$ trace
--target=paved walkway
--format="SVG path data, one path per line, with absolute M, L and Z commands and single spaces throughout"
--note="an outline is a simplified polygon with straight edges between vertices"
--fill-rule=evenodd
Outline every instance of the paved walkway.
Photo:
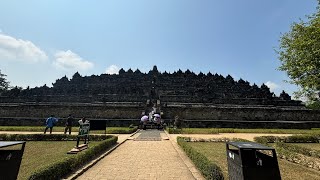
M 178 179 L 184 180 L 199 179 L 204 179 L 201 174 L 190 160 L 179 147 L 176 142 L 176 137 L 179 136 L 191 137 L 197 139 L 224 138 L 241 138 L 251 140 L 256 136 L 264 136 L 268 135 L 279 136 L 290 136 L 290 134 L 268 134 L 246 133 L 237 133 L 205 134 L 166 134 L 165 132 L 156 130 L 143 130 L 133 136 L 133 137 L 127 134 L 112 134 L 118 136 L 118 144 L 123 143 L 109 154 L 105 156 L 99 161 L 81 175 L 76 179 L 85 180 L 128 179 L 163 180 Z M 18 132 L 0 131 L 0 134 L 26 134 L 43 133 L 41 132 Z M 54 134 L 62 134 L 58 132 Z
M 128 140 L 92 167 L 79 177 L 76 179 L 83 180 L 96 179 L 100 180 L 111 179 L 136 179 L 155 180 L 159 179 L 168 180 L 176 180 L 203 179 L 201 175 L 199 175 L 197 171 L 191 173 L 190 169 L 184 161 L 185 159 L 175 148 L 172 141 L 164 139 L 168 139 L 167 135 L 161 131 L 160 135 L 163 139 L 161 141 L 155 140 L 134 140 L 138 137 L 146 137 L 142 134 L 150 134 L 150 132 L 158 130 L 147 130 L 137 134 L 131 138 L 133 140 Z

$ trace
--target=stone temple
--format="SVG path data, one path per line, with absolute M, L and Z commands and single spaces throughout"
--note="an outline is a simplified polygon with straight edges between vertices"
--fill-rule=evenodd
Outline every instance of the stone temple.
M 138 124 L 142 114 L 150 112 L 153 107 L 162 114 L 162 118 L 170 124 L 176 115 L 183 119 L 185 127 L 206 127 L 271 128 L 306 128 L 319 127 L 320 112 L 308 109 L 299 101 L 294 100 L 284 91 L 278 96 L 270 92 L 269 88 L 265 85 L 258 86 L 241 79 L 236 81 L 229 75 L 225 77 L 219 74 L 203 73 L 196 74 L 188 70 L 184 72 L 180 70 L 173 73 L 159 72 L 156 66 L 147 73 L 142 73 L 138 70 L 134 71 L 121 69 L 117 75 L 102 74 L 83 77 L 76 72 L 70 80 L 65 76 L 53 83 L 51 87 L 45 86 L 25 89 L 13 88 L 0 96 L 0 125 L 43 125 L 43 119 L 52 114 L 62 119 L 72 113 L 77 118 L 85 117 L 96 120 L 107 120 L 108 126 L 126 126 L 130 124 Z

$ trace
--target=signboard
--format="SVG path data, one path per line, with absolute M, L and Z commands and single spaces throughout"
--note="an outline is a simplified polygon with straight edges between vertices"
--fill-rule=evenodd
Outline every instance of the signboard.
M 84 123 L 80 125 L 79 131 L 79 135 L 89 135 L 90 125 L 89 123 Z
M 90 129 L 93 130 L 106 130 L 106 120 L 91 120 L 90 123 Z
M 0 179 L 17 179 L 24 150 L 26 142 L 24 141 L 11 141 L 13 142 L 7 141 L 0 141 L 0 165 L 1 177 Z M 6 149 L 8 148 L 6 147 L 10 147 L 13 146 L 13 148 Z M 22 144 L 22 147 L 18 146 Z

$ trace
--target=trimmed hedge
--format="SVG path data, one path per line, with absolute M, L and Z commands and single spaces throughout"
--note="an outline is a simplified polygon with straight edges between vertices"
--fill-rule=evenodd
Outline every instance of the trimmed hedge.
M 186 153 L 188 156 L 194 163 L 201 172 L 206 179 L 222 180 L 224 179 L 223 174 L 221 168 L 212 162 L 208 160 L 208 158 L 202 154 L 193 149 L 191 146 L 189 146 L 187 142 L 190 141 L 190 138 L 177 137 L 177 141 L 178 143 Z
M 86 150 L 75 156 L 71 156 L 62 160 L 49 165 L 40 169 L 33 173 L 32 174 L 28 179 L 31 180 L 39 180 L 43 179 L 50 180 L 60 179 L 65 176 L 71 172 L 76 170 L 83 165 L 90 161 L 104 152 L 109 148 L 116 144 L 118 138 L 114 136 L 108 136 L 108 138 L 102 141 L 102 142 L 95 146 L 91 147 Z
M 318 135 L 297 135 L 295 136 L 289 136 L 285 138 L 285 142 L 288 143 L 319 143 L 319 138 L 320 136 Z
M 24 132 L 22 131 L 33 132 L 43 132 L 44 128 L 43 126 L 0 126 L 0 131 L 17 131 Z M 130 134 L 134 132 L 138 129 L 138 127 L 133 125 L 128 126 L 130 127 L 108 127 L 106 128 L 106 132 L 112 134 Z M 55 132 L 64 132 L 65 128 L 64 126 L 55 126 L 53 130 Z M 90 133 L 104 134 L 105 132 L 105 130 L 91 130 Z M 72 129 L 72 132 L 78 132 L 79 130 L 80 129 L 76 126 L 75 125 Z
M 309 148 L 303 147 L 297 145 L 284 143 L 280 142 L 277 142 L 276 145 L 276 147 L 280 147 L 292 152 L 294 152 L 308 156 L 318 158 L 320 158 L 320 151 L 318 150 L 314 150 Z
M 268 143 L 274 143 L 273 145 L 277 152 L 278 156 L 279 157 L 295 163 L 300 164 L 304 166 L 318 170 L 320 170 L 319 159 L 320 155 L 320 151 L 318 151 L 303 147 L 291 144 L 286 144 L 289 143 L 318 143 L 319 141 L 319 135 L 296 135 L 298 136 L 282 137 L 273 137 L 269 136 L 255 137 L 254 139 L 256 142 L 268 145 Z
M 277 151 L 278 157 L 279 157 L 288 161 L 302 165 L 309 168 L 312 168 L 319 171 L 320 169 L 320 159 L 318 158 L 317 158 L 303 154 L 299 152 L 292 151 L 292 149 L 288 149 L 285 147 L 279 146 L 278 147 L 279 143 L 276 143 L 275 147 Z M 281 143 L 284 144 L 286 143 Z M 296 148 L 295 150 L 297 150 Z
M 66 141 L 68 140 L 73 141 L 77 140 L 77 135 L 56 134 L 55 134 L 0 134 L 0 140 L 3 141 Z M 100 141 L 108 139 L 114 136 L 106 135 L 89 135 L 89 140 L 92 141 Z
M 185 142 L 224 142 L 235 141 L 248 142 L 252 142 L 250 141 L 245 139 L 237 138 L 211 138 L 207 139 L 199 138 L 187 137 L 183 137 Z
M 283 142 L 283 139 L 279 139 L 282 137 L 272 136 L 263 136 L 259 137 L 254 137 L 254 141 L 261 144 L 267 145 L 269 143 L 279 142 Z
M 285 137 L 271 136 L 267 136 L 255 137 L 254 140 L 255 141 L 259 143 L 265 144 L 270 143 L 280 142 L 291 143 L 319 143 L 319 140 L 320 136 L 318 135 L 296 135 L 292 136 Z
M 117 128 L 111 127 L 106 129 L 106 132 L 110 134 L 130 134 L 136 132 L 138 128 L 137 126 L 133 126 L 135 127 L 123 128 Z
M 311 129 L 248 129 L 228 128 L 183 128 L 179 129 L 179 128 L 168 127 L 167 130 L 169 133 L 176 134 L 208 134 L 227 133 L 264 133 L 291 134 L 320 134 L 320 129 L 315 128 Z

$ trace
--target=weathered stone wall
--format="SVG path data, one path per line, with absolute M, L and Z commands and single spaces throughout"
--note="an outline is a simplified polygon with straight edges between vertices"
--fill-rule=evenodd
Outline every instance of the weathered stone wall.
M 9 96 L 0 96 L 0 103 L 19 103 L 28 102 L 33 103 L 40 102 L 69 102 L 67 103 L 73 102 L 82 103 L 103 102 L 145 102 L 148 98 L 148 97 L 140 95 L 140 96 L 127 95 L 109 94 L 101 94 L 93 96 L 83 95 L 41 95 L 33 96 L 21 97 L 17 97 L 13 98 Z
M 203 97 L 203 102 L 209 102 L 212 104 L 223 104 L 244 105 L 262 105 L 269 106 L 267 105 L 276 106 L 283 106 L 300 107 L 305 106 L 300 102 L 302 101 L 292 100 L 283 100 L 276 98 L 271 99 L 255 98 L 241 98 L 225 99 L 227 98 L 221 99 L 223 98 L 219 99 L 218 98 L 214 99 L 210 99 L 210 100 Z M 167 95 L 165 96 L 161 96 L 161 100 L 162 102 L 175 103 L 184 103 L 186 102 L 191 103 L 195 103 L 199 102 L 199 98 L 198 97 L 183 95 Z
M 259 107 L 237 106 L 199 106 L 177 105 L 169 105 L 161 109 L 165 112 L 165 118 L 173 117 L 178 114 L 182 119 L 191 120 L 234 120 L 257 121 L 320 121 L 320 111 L 311 110 L 305 109 L 297 109 L 274 107 Z
M 48 117 L 40 118 L 27 118 L 29 117 L 23 118 L 19 118 L 15 117 L 11 118 L 7 118 L 1 117 L 0 120 L 0 126 L 45 126 L 45 121 L 47 118 Z M 97 120 L 106 121 L 106 126 L 109 127 L 127 127 L 132 124 L 136 126 L 138 126 L 140 122 L 140 119 L 99 119 L 89 118 L 89 120 Z M 59 120 L 56 125 L 59 126 L 64 126 L 66 122 L 66 117 L 59 117 Z M 77 127 L 79 125 L 78 120 L 79 122 L 80 117 L 75 117 L 75 119 L 73 122 L 73 126 Z
M 242 129 L 251 128 L 262 128 L 271 129 L 275 128 L 292 129 L 304 129 L 319 128 L 320 126 L 320 122 L 318 121 L 303 121 L 305 122 L 299 121 L 301 122 L 295 121 L 247 121 L 227 120 L 185 120 L 183 126 L 188 127 L 207 128 L 205 127 L 226 128 L 244 128 Z
M 50 103 L 52 104 L 6 104 L 8 105 L 0 104 L 0 117 L 24 117 L 43 118 L 47 117 L 51 115 L 55 115 L 57 117 L 66 117 L 70 114 L 72 114 L 76 117 L 98 118 L 104 119 L 108 118 L 113 119 L 130 119 L 140 118 L 141 114 L 144 109 L 141 103 L 127 103 L 123 104 L 121 103 L 117 103 L 107 104 L 109 103 L 101 104 L 68 104 L 70 105 L 62 104 L 56 104 Z
M 221 105 L 181 104 L 167 104 L 160 108 L 164 115 L 161 117 L 169 123 L 177 115 L 186 122 L 186 127 L 226 127 L 249 128 L 305 128 L 320 127 L 320 111 L 309 110 L 305 109 L 295 109 L 282 107 L 264 106 L 231 106 Z M 44 120 L 52 114 L 59 118 L 64 119 L 57 125 L 63 125 L 65 119 L 69 114 L 73 114 L 78 119 L 85 117 L 89 119 L 107 120 L 107 126 L 127 126 L 131 124 L 139 124 L 142 112 L 145 111 L 145 105 L 141 103 L 96 103 L 98 104 L 84 103 L 63 104 L 55 103 L 46 104 L 36 103 L 25 103 L 21 104 L 0 104 L 0 125 L 44 125 Z

